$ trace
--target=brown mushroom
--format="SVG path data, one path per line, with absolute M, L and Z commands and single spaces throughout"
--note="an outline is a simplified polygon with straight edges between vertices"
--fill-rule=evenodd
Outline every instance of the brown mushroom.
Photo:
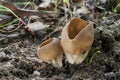
M 63 29 L 61 35 L 61 44 L 65 53 L 67 59 L 69 63 L 74 64 L 78 64 L 82 62 L 88 54 L 94 40 L 94 29 L 93 24 L 92 22 L 88 22 L 82 19 L 78 18 L 72 18 L 66 25 Z
M 45 41 L 38 47 L 37 54 L 39 58 L 43 61 L 51 64 L 55 67 L 62 67 L 62 62 L 63 50 L 60 44 L 60 40 L 57 38 L 51 38 Z

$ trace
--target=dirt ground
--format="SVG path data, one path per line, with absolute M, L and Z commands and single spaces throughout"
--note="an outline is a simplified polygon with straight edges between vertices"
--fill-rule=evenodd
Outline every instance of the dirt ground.
M 40 59 L 37 56 L 37 49 L 41 42 L 50 37 L 60 37 L 61 32 L 61 27 L 58 27 L 60 30 L 54 32 L 50 32 L 47 28 L 46 34 L 40 35 L 40 37 L 37 37 L 28 32 L 29 33 L 23 34 L 17 35 L 17 36 L 10 34 L 5 34 L 9 36 L 6 37 L 5 38 L 3 34 L 0 34 L 0 80 L 120 80 L 120 15 L 118 14 L 111 14 L 113 15 L 109 15 L 105 18 L 99 19 L 95 22 L 94 21 L 95 27 L 95 39 L 93 45 L 89 54 L 85 60 L 81 64 L 77 65 L 72 65 L 68 63 L 64 56 L 63 63 L 63 67 L 59 69 L 56 68 L 51 65 L 46 63 L 42 63 Z
M 36 54 L 37 48 L 41 42 L 42 40 L 42 39 L 34 37 L 29 34 L 23 35 L 16 38 L 6 38 L 0 41 L 1 46 L 0 57 L 0 76 L 1 80 L 44 80 L 120 80 L 120 34 L 116 35 L 118 34 L 116 32 L 115 36 L 111 36 L 107 33 L 104 33 L 108 30 L 104 31 L 102 30 L 104 29 L 98 30 L 104 26 L 108 26 L 109 32 L 110 30 L 110 26 L 115 26 L 119 28 L 116 30 L 120 30 L 120 20 L 118 19 L 114 21 L 114 18 L 112 23 L 109 23 L 108 19 L 104 21 L 100 19 L 100 23 L 98 25 L 100 26 L 98 27 L 96 24 L 95 33 L 95 39 L 94 44 L 89 54 L 94 54 L 92 53 L 100 49 L 101 53 L 94 56 L 91 63 L 89 65 L 85 60 L 82 64 L 76 65 L 72 65 L 67 63 L 65 60 L 63 61 L 64 65 L 61 69 L 57 69 L 46 63 L 41 63 Z M 55 35 L 53 34 L 54 37 L 57 34 L 60 35 L 60 33 L 55 33 Z M 95 49 L 97 50 L 93 51 L 91 51 Z M 102 22 L 102 25 L 100 25 L 101 24 Z

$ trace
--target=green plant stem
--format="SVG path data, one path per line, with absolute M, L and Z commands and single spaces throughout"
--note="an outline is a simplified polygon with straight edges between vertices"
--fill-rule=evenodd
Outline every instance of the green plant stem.
M 91 63 L 95 55 L 102 53 L 100 52 L 102 51 L 95 51 L 97 52 L 93 53 L 92 57 L 90 58 L 89 63 Z
M 17 19 L 13 20 L 13 21 L 3 25 L 0 25 L 0 28 L 4 28 L 4 27 L 9 25 L 13 23 L 18 21 L 18 19 Z
M 11 10 L 8 8 L 4 6 L 0 5 L 0 10 L 3 11 L 11 12 L 15 17 L 25 25 L 31 32 L 31 33 L 35 35 L 35 34 L 29 27 L 28 25 L 27 27 L 27 24 L 20 18 Z

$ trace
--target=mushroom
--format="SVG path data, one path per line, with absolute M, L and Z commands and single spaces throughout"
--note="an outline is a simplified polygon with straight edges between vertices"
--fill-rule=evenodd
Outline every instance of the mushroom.
M 94 29 L 93 24 L 92 22 L 88 22 L 82 19 L 78 18 L 72 18 L 65 26 L 62 31 L 61 36 L 61 46 L 62 46 L 65 53 L 67 59 L 69 63 L 74 64 L 79 64 L 85 59 L 88 54 L 94 40 Z
M 63 50 L 60 44 L 60 40 L 57 38 L 51 38 L 47 40 L 42 43 L 41 44 L 38 48 L 37 53 L 38 57 L 43 61 L 51 64 L 55 67 L 59 67 L 58 68 L 62 67 L 62 62 Z

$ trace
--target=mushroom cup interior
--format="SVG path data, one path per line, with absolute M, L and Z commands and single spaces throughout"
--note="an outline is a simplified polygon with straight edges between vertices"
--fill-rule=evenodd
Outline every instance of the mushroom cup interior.
M 40 46 L 41 47 L 42 47 L 52 42 L 53 40 L 53 38 L 51 38 L 43 42 Z
M 77 18 L 73 18 L 75 19 L 72 19 L 69 25 L 67 26 L 69 26 L 68 29 L 68 34 L 70 39 L 74 39 L 77 34 L 85 27 L 88 25 L 88 22 L 84 20 Z

